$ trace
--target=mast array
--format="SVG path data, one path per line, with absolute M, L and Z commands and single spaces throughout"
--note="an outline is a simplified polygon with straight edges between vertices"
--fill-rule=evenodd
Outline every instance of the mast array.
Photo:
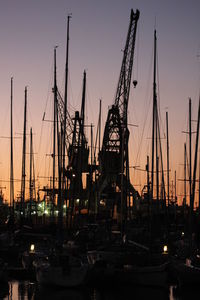
M 157 59 L 157 40 L 156 29 L 154 32 L 154 58 L 153 81 L 153 107 L 152 130 L 152 147 L 151 170 L 151 199 L 154 199 L 154 175 L 156 172 L 156 198 L 157 202 L 162 199 L 166 207 L 166 200 L 165 185 L 164 178 L 163 163 L 162 152 L 160 132 L 159 118 L 158 114 L 157 91 L 157 85 L 156 81 L 157 81 L 156 75 L 157 65 L 156 63 Z M 168 162 L 169 154 L 169 144 L 168 137 L 167 138 L 167 169 L 169 175 L 169 162 L 169 160 Z M 166 114 L 167 135 L 168 136 L 168 114 Z M 168 174 L 168 200 L 169 198 L 169 176 Z M 161 192 L 160 189 L 160 178 L 159 173 L 161 173 Z M 161 166 L 160 170 L 159 166 Z
M 52 177 L 49 189 L 43 189 L 48 195 L 51 208 L 50 214 L 52 223 L 59 223 L 59 229 L 63 229 L 63 218 L 66 217 L 66 226 L 73 226 L 84 209 L 91 215 L 101 214 L 106 206 L 112 219 L 115 211 L 120 216 L 121 232 L 123 232 L 125 221 L 131 219 L 132 213 L 132 208 L 134 201 L 141 202 L 141 197 L 130 181 L 129 166 L 129 140 L 128 117 L 128 106 L 134 60 L 137 26 L 140 14 L 138 10 L 131 10 L 130 18 L 117 87 L 113 105 L 109 108 L 101 146 L 101 99 L 100 103 L 98 125 L 95 142 L 93 148 L 93 125 L 91 125 L 91 142 L 89 147 L 85 131 L 85 114 L 86 92 L 86 71 L 83 72 L 82 94 L 80 111 L 75 111 L 73 118 L 68 109 L 68 84 L 69 62 L 69 28 L 71 16 L 67 16 L 67 35 L 66 52 L 64 98 L 57 87 L 57 64 L 56 57 L 57 45 L 54 50 L 53 121 L 53 134 L 52 138 L 53 144 L 52 155 Z M 157 35 L 155 29 L 154 34 L 153 92 L 153 107 L 152 130 L 151 161 L 148 155 L 147 160 L 147 172 L 148 204 L 164 199 L 165 207 L 170 205 L 169 150 L 168 115 L 166 111 L 167 159 L 167 203 L 166 200 L 165 183 L 158 111 L 157 90 Z M 27 86 L 25 92 L 24 117 L 22 161 L 21 192 L 20 213 L 21 217 L 25 218 L 26 210 L 25 200 L 26 184 L 26 138 L 27 106 Z M 10 203 L 14 214 L 14 187 L 13 154 L 13 80 L 11 77 L 11 111 L 10 115 L 11 121 L 10 136 Z M 191 98 L 189 104 L 189 155 L 190 159 L 189 166 L 190 207 L 193 211 L 196 169 L 193 170 L 193 179 L 192 181 L 191 140 Z M 35 185 L 33 174 L 33 160 L 32 127 L 30 133 L 30 172 L 29 183 L 30 217 L 32 212 L 33 198 L 33 181 Z M 194 168 L 197 163 L 197 154 L 195 154 Z M 184 190 L 186 202 L 186 184 Z M 137 82 L 133 80 L 134 88 Z M 185 182 L 186 180 L 186 166 L 185 168 Z M 64 215 L 64 206 L 67 211 Z M 152 213 L 151 207 L 148 214 Z

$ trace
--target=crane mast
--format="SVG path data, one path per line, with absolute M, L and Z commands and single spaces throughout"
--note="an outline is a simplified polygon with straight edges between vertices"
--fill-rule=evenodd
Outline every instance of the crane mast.
M 119 110 L 120 117 L 121 123 L 126 126 L 127 126 L 127 111 L 128 103 L 130 88 L 131 78 L 133 65 L 134 53 L 136 36 L 137 24 L 139 17 L 139 12 L 137 9 L 135 14 L 131 9 L 130 22 L 124 52 L 118 84 L 115 99 L 115 106 L 117 106 Z
M 137 10 L 135 14 L 132 9 L 131 11 L 130 22 L 128 32 L 122 63 L 114 104 L 109 110 L 104 133 L 102 149 L 100 156 L 102 156 L 101 163 L 107 165 L 106 159 L 106 152 L 113 152 L 121 154 L 122 138 L 122 132 L 126 133 L 125 134 L 125 149 L 128 142 L 128 134 L 129 136 L 127 125 L 127 112 L 129 95 L 133 63 L 135 44 L 136 35 L 137 23 L 139 16 L 139 11 Z M 120 166 L 120 162 L 116 165 Z M 118 161 L 117 155 L 115 155 Z
M 106 190 L 110 192 L 111 186 L 113 187 L 112 191 L 116 190 L 116 185 L 122 190 L 125 184 L 129 191 L 136 195 L 136 191 L 130 183 L 129 179 L 128 152 L 128 145 L 129 131 L 127 125 L 127 113 L 132 73 L 137 26 L 140 12 L 137 9 L 135 13 L 131 9 L 130 20 L 125 47 L 123 52 L 123 56 L 119 79 L 116 92 L 114 103 L 109 110 L 105 127 L 103 139 L 102 148 L 99 154 L 99 178 L 98 182 L 99 190 L 99 196 L 100 198 L 102 193 L 105 194 Z
M 69 145 L 68 152 L 68 156 L 69 160 L 68 165 L 69 168 L 74 170 L 74 172 L 78 172 L 81 170 L 86 172 L 88 169 L 88 165 L 87 167 L 88 161 L 89 150 L 88 148 L 87 141 L 84 130 L 85 112 L 85 105 L 86 83 L 86 73 L 84 70 L 83 79 L 82 101 L 81 108 L 81 113 L 78 111 L 75 112 L 75 116 L 73 122 L 73 129 L 72 140 L 70 144 Z M 80 165 L 81 162 L 81 167 Z

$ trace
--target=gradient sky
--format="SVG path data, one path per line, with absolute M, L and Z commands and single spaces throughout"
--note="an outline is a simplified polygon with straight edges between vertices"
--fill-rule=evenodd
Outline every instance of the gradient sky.
M 184 144 L 187 136 L 181 132 L 187 130 L 188 116 L 188 98 L 192 97 L 192 118 L 197 119 L 197 107 L 199 94 L 200 72 L 200 25 L 199 17 L 200 7 L 200 0 L 135 0 L 0 0 L 0 7 L 0 103 L 1 107 L 0 130 L 0 172 L 1 186 L 6 188 L 3 192 L 9 198 L 9 139 L 2 138 L 10 136 L 10 77 L 14 76 L 14 131 L 16 137 L 21 137 L 23 126 L 24 87 L 28 85 L 28 114 L 27 131 L 32 126 L 34 134 L 34 143 L 36 176 L 51 176 L 51 159 L 46 154 L 51 153 L 51 123 L 42 122 L 43 113 L 46 112 L 46 119 L 51 120 L 53 99 L 51 89 L 53 85 L 53 49 L 55 45 L 59 46 L 57 51 L 58 69 L 58 83 L 61 93 L 64 87 L 64 75 L 66 40 L 66 30 L 67 14 L 72 13 L 70 24 L 69 67 L 69 99 L 70 107 L 80 109 L 83 70 L 87 70 L 87 98 L 86 102 L 87 124 L 97 124 L 99 99 L 102 98 L 103 120 L 102 131 L 107 117 L 108 106 L 113 103 L 122 60 L 122 51 L 126 38 L 131 8 L 140 10 L 134 66 L 134 79 L 138 79 L 138 85 L 136 89 L 131 88 L 129 103 L 129 123 L 138 125 L 138 128 L 131 127 L 130 148 L 130 166 L 138 165 L 144 170 L 146 161 L 146 155 L 150 155 L 151 151 L 152 79 L 153 67 L 153 32 L 156 27 L 158 40 L 158 56 L 159 90 L 158 94 L 162 128 L 161 133 L 164 138 L 165 130 L 165 114 L 167 109 L 169 114 L 170 158 L 171 180 L 174 180 L 174 171 L 177 170 L 177 179 L 183 178 L 183 162 Z M 15 179 L 21 179 L 22 139 L 15 139 L 14 166 Z M 146 176 L 143 172 L 131 170 L 131 180 L 140 193 Z M 177 181 L 177 193 L 181 195 L 183 183 Z M 167 140 L 163 139 L 164 160 Z M 19 186 L 15 184 L 15 195 L 19 194 Z M 46 182 L 41 180 L 41 186 Z M 27 167 L 29 163 L 27 158 Z

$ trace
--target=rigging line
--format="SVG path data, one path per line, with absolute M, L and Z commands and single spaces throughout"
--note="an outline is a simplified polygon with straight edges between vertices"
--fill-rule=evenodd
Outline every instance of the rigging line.
M 82 84 L 79 85 L 79 89 L 78 96 L 77 96 L 74 104 L 75 106 L 75 110 L 77 111 L 78 109 L 78 111 L 82 110 L 78 107 L 81 107 L 80 103 L 81 103 L 80 99 L 82 99 Z M 87 88 L 86 89 L 87 91 Z
M 141 137 L 139 143 L 139 145 L 136 157 L 136 160 L 137 162 L 141 154 L 142 144 L 144 140 L 144 133 L 146 128 L 147 120 L 147 116 L 149 112 L 150 108 L 150 104 L 152 99 L 152 94 L 149 99 L 149 101 L 148 110 L 146 110 L 143 124 Z
M 136 138 L 135 137 L 135 132 L 132 126 L 129 126 L 130 135 L 129 142 L 130 140 L 129 145 L 129 153 L 134 153 L 132 149 L 134 149 L 134 145 L 136 144 L 137 146 L 137 150 L 138 148 L 139 147 L 137 142 L 138 140 L 138 138 Z M 133 155 L 130 155 L 129 159 L 134 161 L 135 160 Z M 132 120 L 132 115 L 129 115 L 130 122 L 131 124 L 133 123 Z M 136 166 L 138 163 L 137 159 L 134 163 Z M 137 137 L 138 137 L 138 130 L 137 132 Z
M 144 120 L 142 130 L 141 138 L 139 144 L 139 146 L 136 157 L 136 159 L 137 161 L 140 154 L 142 146 L 142 144 L 144 137 L 144 132 L 146 127 L 147 121 L 147 116 L 149 112 L 150 108 L 150 106 L 152 98 L 152 89 L 151 91 L 151 95 L 149 97 L 148 105 L 146 105 L 146 101 L 144 101 L 144 107 L 143 111 L 145 111 L 144 118 Z M 148 83 L 146 90 L 145 97 L 146 100 L 148 97 L 147 95 L 149 94 L 150 86 L 150 82 L 152 69 L 153 63 L 153 48 L 152 48 L 150 64 L 149 66 L 148 79 L 147 83 Z
M 163 161 L 162 152 L 162 148 L 160 134 L 160 123 L 158 118 L 158 130 L 159 146 L 160 153 L 161 163 L 160 161 L 161 165 L 162 177 L 162 182 L 164 190 L 164 198 L 166 198 L 165 183 L 164 177 L 163 166 Z
M 42 144 L 44 144 L 44 135 L 43 137 L 44 133 L 44 122 L 42 121 L 40 133 L 39 143 L 38 150 L 37 152 L 39 153 L 41 152 Z M 42 159 L 44 158 L 39 158 L 39 156 L 36 157 L 37 162 L 36 163 L 39 169 L 38 168 L 38 173 L 41 169 L 43 164 L 41 163 L 40 162 L 41 159 L 44 160 Z M 44 149 L 46 153 L 47 151 L 47 147 L 49 147 L 49 139 L 48 142 L 45 138 L 46 144 L 45 142 L 46 146 L 46 149 Z M 52 127 L 50 127 L 50 129 L 51 133 L 50 131 L 50 136 L 52 136 Z M 52 109 L 52 102 L 51 104 L 51 111 Z M 50 140 L 52 144 L 51 137 L 50 139 Z M 51 97 L 50 96 L 49 94 L 49 97 L 50 98 L 53 98 Z M 46 134 L 46 136 L 49 135 L 49 134 Z M 48 131 L 49 133 L 49 128 Z M 47 132 L 47 129 L 46 130 Z
M 29 101 L 27 101 L 27 117 L 28 115 L 27 122 L 27 129 L 30 125 L 31 124 L 35 123 L 33 121 L 31 110 L 30 107 L 30 89 L 29 92 Z
M 5 132 L 5 127 L 7 124 L 7 120 L 9 123 L 8 117 L 10 114 L 10 109 L 9 105 L 10 107 L 10 102 L 7 102 L 6 111 L 5 115 L 4 113 L 4 118 L 2 120 L 3 125 L 2 123 L 1 126 L 2 133 Z M 4 155 L 1 151 L 0 157 L 0 161 L 4 160 L 2 159 L 7 155 L 7 151 Z M 6 177 L 7 177 L 6 173 L 5 175 L 4 173 L 4 179 L 6 175 Z M 5 150 L 3 151 L 6 151 L 6 147 Z M 9 174 L 8 177 L 9 179 Z
M 137 39 L 137 44 L 136 42 L 137 48 L 137 53 L 136 68 L 136 75 L 138 81 L 138 76 L 139 70 L 138 72 L 139 68 L 139 58 L 140 50 L 139 52 L 140 44 L 140 22 L 139 22 L 137 31 L 138 31 L 136 39 Z
M 68 68 L 68 85 L 69 89 L 68 98 L 68 102 L 67 104 L 69 113 L 70 115 L 70 107 L 75 113 L 75 107 L 71 104 L 74 103 L 74 97 L 72 87 L 71 77 L 70 68 Z
M 68 81 L 69 91 L 68 95 L 67 110 L 70 117 L 74 114 L 75 114 L 75 111 L 77 111 L 77 107 L 79 104 L 79 100 L 81 99 L 82 91 L 81 87 L 78 95 L 77 105 L 75 102 L 73 94 L 72 85 L 71 79 L 70 68 L 68 68 Z M 64 98 L 63 95 L 60 91 L 60 89 L 58 89 L 61 97 L 63 101 Z M 62 86 L 64 85 L 63 83 Z
M 187 166 L 189 166 L 188 154 L 187 153 L 187 147 L 186 150 L 186 158 Z M 188 175 L 187 173 L 189 179 L 189 168 L 187 168 Z
M 74 112 L 77 110 L 76 107 L 77 106 L 75 102 L 75 98 L 73 92 L 71 77 L 70 74 L 71 76 L 70 72 L 70 68 L 69 67 L 68 76 L 68 81 L 69 93 L 68 97 L 69 101 L 68 102 L 68 106 L 69 108 L 73 108 Z M 70 114 L 70 111 L 69 112 Z
M 185 112 L 185 116 L 181 130 L 181 131 L 188 130 L 189 126 L 188 114 L 188 110 L 186 108 Z M 188 137 L 186 134 L 186 143 L 187 141 L 187 137 Z M 185 130 L 185 126 L 186 124 L 186 128 Z
M 49 101 L 50 95 L 52 94 L 53 78 L 52 78 L 54 63 L 53 65 L 53 61 L 52 60 L 51 66 L 49 79 L 47 93 L 46 99 L 44 112 L 46 113 L 47 106 Z
M 87 79 L 86 88 L 86 94 L 85 109 L 85 119 L 87 120 L 87 124 L 89 124 L 88 119 L 88 105 L 90 108 L 90 112 L 92 116 L 92 121 L 94 121 L 94 117 L 91 101 L 90 95 L 88 87 L 88 81 Z M 89 137 L 90 136 L 88 132 L 90 129 L 89 130 L 90 126 L 86 126 L 85 133 L 86 137 Z M 88 141 L 88 138 L 85 139 Z M 94 137 L 94 132 L 93 135 Z M 90 123 L 92 123 L 91 121 Z
M 73 113 L 77 110 L 76 109 L 72 104 L 68 103 L 68 113 L 70 110 L 71 109 Z M 72 114 L 72 113 L 71 112 L 71 114 Z
M 99 121 L 101 120 L 98 119 L 97 127 L 96 132 L 95 144 L 94 149 L 94 157 L 96 161 L 96 151 L 98 139 L 99 131 L 99 124 L 100 126 Z M 100 148 L 99 151 L 100 153 Z
M 90 109 L 90 115 L 92 115 L 92 120 L 91 124 L 92 123 L 94 122 L 95 126 L 98 125 L 93 121 L 96 121 L 96 118 L 94 116 L 94 112 L 92 103 L 94 103 L 91 100 L 90 91 L 88 81 L 87 79 L 86 88 L 86 102 L 85 100 L 86 108 L 86 118 L 88 118 L 88 106 Z M 88 121 L 87 124 L 89 124 Z
M 52 60 L 50 71 L 50 74 L 49 79 L 47 91 L 46 102 L 45 101 L 44 115 L 46 112 L 47 106 L 50 101 L 51 96 L 52 92 L 52 86 L 53 82 L 52 77 L 53 71 L 53 67 L 54 65 Z M 43 132 L 44 125 L 42 121 L 42 125 L 41 127 L 39 140 L 38 151 L 36 152 L 40 153 L 41 146 L 42 142 Z M 36 157 L 37 163 L 37 165 L 41 167 L 42 164 L 39 161 L 39 157 L 40 156 Z M 39 170 L 38 171 L 39 173 Z
M 4 118 L 1 119 L 2 122 L 1 127 L 1 131 L 3 132 L 5 131 L 5 127 L 7 127 L 7 120 L 9 123 L 9 117 L 7 116 L 10 116 L 10 104 L 11 103 L 7 102 L 6 109 L 6 113 L 4 114 Z M 2 117 L 2 114 L 1 115 Z
M 20 103 L 19 107 L 18 105 L 16 110 L 15 102 L 13 106 L 13 110 L 15 113 L 15 118 L 14 116 L 15 122 L 15 128 L 20 128 L 21 131 L 21 124 L 20 124 L 22 119 L 21 117 L 23 114 L 23 103 L 22 101 L 18 102 Z
M 39 140 L 38 149 L 38 151 L 36 152 L 40 153 L 41 149 L 42 140 L 43 132 L 43 125 L 44 127 L 43 121 L 41 125 Z M 42 166 L 41 165 L 39 161 L 40 159 L 38 155 L 36 158 L 36 162 L 38 166 Z M 39 173 L 39 168 L 38 171 Z
M 37 198 L 36 187 L 36 180 L 38 183 L 38 187 L 39 185 L 39 183 L 35 177 L 35 170 L 34 157 L 33 159 L 33 187 L 35 195 L 35 200 Z
M 48 153 L 50 149 L 51 152 L 53 147 L 52 141 L 53 131 L 53 126 L 50 126 L 50 143 L 49 145 L 49 140 L 47 141 L 46 139 L 46 146 L 44 150 L 45 150 L 45 153 Z M 46 175 L 47 173 L 49 177 L 50 176 L 49 173 L 50 175 L 51 165 L 51 160 L 47 158 L 46 154 L 45 157 L 45 175 L 48 176 Z M 46 162 L 48 161 L 48 165 Z M 47 168 L 46 165 L 46 163 L 47 164 Z M 53 111 L 53 108 L 52 109 Z M 53 112 L 52 113 L 53 115 Z
M 136 61 L 135 65 L 136 67 L 132 69 L 132 76 L 133 80 L 137 79 L 138 81 L 138 68 L 139 62 L 138 64 L 139 58 L 139 44 L 140 38 L 139 40 L 140 32 L 140 21 L 137 26 L 137 31 L 136 40 L 135 44 L 136 42 L 136 47 L 135 47 L 136 49 L 135 54 L 134 56 Z M 135 71 L 136 69 L 136 73 Z
M 162 123 L 161 113 L 160 102 L 161 104 L 160 97 L 160 90 L 159 75 L 159 69 L 158 62 L 159 64 L 158 55 L 158 45 L 157 47 L 156 59 L 157 63 L 156 65 L 157 67 L 157 71 L 156 69 L 157 73 L 157 94 L 158 102 L 157 100 L 158 106 L 158 110 L 159 112 L 158 117 L 160 120 L 162 131 L 165 137 L 165 131 L 163 121 Z

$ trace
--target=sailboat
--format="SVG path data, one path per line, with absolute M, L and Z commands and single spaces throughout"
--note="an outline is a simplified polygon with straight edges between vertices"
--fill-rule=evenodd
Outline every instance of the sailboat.
M 89 270 L 89 266 L 87 262 L 78 257 L 71 255 L 61 255 L 55 254 L 57 255 L 49 257 L 49 261 L 40 261 L 35 265 L 36 269 L 36 278 L 39 284 L 46 285 L 51 285 L 55 286 L 68 288 L 80 286 L 86 283 L 88 278 Z
M 190 203 L 189 226 L 189 232 L 188 236 L 189 238 L 186 247 L 186 253 L 181 258 L 178 252 L 175 258 L 172 259 L 172 263 L 175 274 L 177 278 L 178 284 L 181 288 L 192 286 L 200 286 L 200 253 L 198 248 L 195 243 L 194 234 L 194 210 L 193 212 L 194 204 L 195 187 L 196 179 L 197 158 L 198 146 L 199 135 L 200 115 L 200 100 L 199 98 L 198 118 L 197 122 L 196 139 L 195 152 L 194 163 L 193 176 L 193 180 L 191 180 L 191 170 L 190 173 Z M 190 150 L 191 148 L 191 98 L 189 104 L 190 134 Z M 191 160 L 191 150 L 190 152 L 190 162 Z M 185 247 L 184 241 L 182 247 Z M 190 165 L 190 171 L 191 169 L 191 163 Z

